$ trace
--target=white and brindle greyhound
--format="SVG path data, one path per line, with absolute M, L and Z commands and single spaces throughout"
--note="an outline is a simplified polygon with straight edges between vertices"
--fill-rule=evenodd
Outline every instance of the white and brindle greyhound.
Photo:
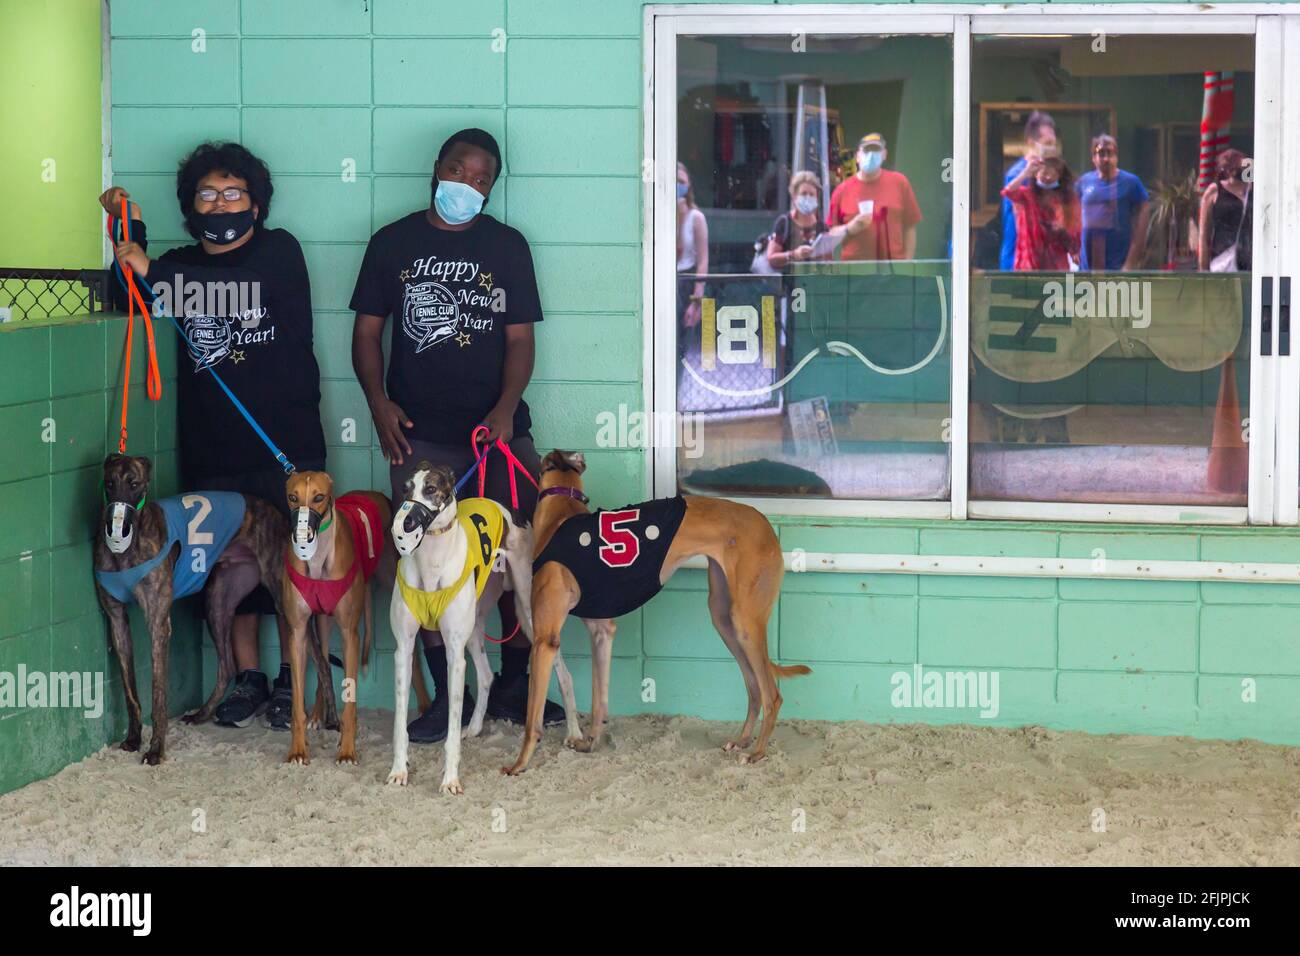
M 482 730 L 492 678 L 484 644 L 485 619 L 506 586 L 514 592 L 517 615 L 525 636 L 532 638 L 531 592 L 532 534 L 527 525 L 516 525 L 506 507 L 486 499 L 456 500 L 452 469 L 422 461 L 405 487 L 404 501 L 393 516 L 392 532 L 400 556 L 389 621 L 397 643 L 395 670 L 394 756 L 388 784 L 408 784 L 407 711 L 415 643 L 420 627 L 441 632 L 446 650 L 449 691 L 449 728 L 461 728 L 467 645 L 474 658 L 478 695 L 470 724 L 459 733 L 449 732 L 445 744 L 445 762 L 440 792 L 463 794 L 459 774 L 460 738 L 477 736 Z M 554 663 L 567 715 L 569 737 L 581 735 L 571 675 L 557 652 Z M 504 573 L 497 569 L 496 553 L 504 557 Z

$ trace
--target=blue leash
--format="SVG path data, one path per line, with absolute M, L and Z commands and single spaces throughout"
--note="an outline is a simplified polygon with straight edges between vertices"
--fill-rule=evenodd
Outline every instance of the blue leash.
M 491 450 L 493 446 L 489 444 L 479 456 L 473 464 L 457 482 L 453 488 L 453 496 L 456 496 L 469 478 L 477 472 L 481 464 Z
M 206 368 L 227 396 L 259 437 L 267 446 L 287 474 L 293 474 L 297 471 L 285 454 L 269 437 L 212 366 Z M 175 317 L 169 313 L 165 313 L 186 345 L 191 357 L 196 359 L 200 357 Z M 148 293 L 151 310 L 156 298 L 151 286 L 143 276 L 137 274 L 136 277 L 144 291 Z M 114 272 L 122 288 L 130 294 L 121 265 L 114 257 Z M 110 216 L 114 223 L 115 241 L 120 241 L 123 229 L 121 220 Z

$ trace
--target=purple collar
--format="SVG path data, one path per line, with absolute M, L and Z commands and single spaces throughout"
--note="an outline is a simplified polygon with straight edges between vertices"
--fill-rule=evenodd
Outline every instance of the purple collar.
M 580 502 L 585 505 L 589 503 L 588 497 L 580 490 L 564 486 L 552 486 L 539 492 L 539 499 L 551 495 L 561 495 L 569 497 Z

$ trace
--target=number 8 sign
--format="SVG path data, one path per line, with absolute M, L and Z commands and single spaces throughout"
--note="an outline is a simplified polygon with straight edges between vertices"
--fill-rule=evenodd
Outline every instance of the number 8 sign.
M 763 368 L 775 368 L 776 350 L 775 319 L 775 297 L 761 296 L 761 345 L 759 336 L 760 312 L 751 305 L 728 305 L 715 309 L 716 301 L 711 298 L 702 299 L 702 340 L 701 365 L 704 370 L 714 370 L 719 362 L 728 365 L 750 365 L 762 358 Z

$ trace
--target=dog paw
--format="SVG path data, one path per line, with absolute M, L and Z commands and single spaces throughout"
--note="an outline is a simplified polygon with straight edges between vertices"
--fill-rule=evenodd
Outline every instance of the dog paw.
M 305 750 L 294 750 L 290 752 L 286 758 L 285 762 L 289 764 L 303 766 L 309 765 L 310 761 L 308 752 Z
M 501 774 L 509 776 L 516 776 L 520 775 L 524 772 L 525 768 L 517 764 L 510 767 L 501 767 Z
M 741 738 L 743 739 L 727 741 L 723 746 L 724 752 L 729 752 L 742 751 L 749 747 L 751 742 L 750 738 Z
M 594 745 L 594 741 L 592 737 L 588 736 L 580 737 L 568 737 L 565 741 L 565 746 L 575 751 L 583 753 L 591 753 Z
M 336 758 L 336 764 L 341 765 L 357 765 L 359 761 L 355 751 L 339 752 Z
M 450 780 L 444 780 L 440 786 L 440 792 L 444 794 L 461 795 L 465 792 L 459 780 L 454 778 Z
M 156 766 L 163 762 L 164 758 L 162 752 L 150 749 L 142 758 L 141 762 L 151 766 Z
M 127 752 L 138 752 L 140 748 L 140 737 L 129 737 L 123 740 L 119 746 L 120 749 Z
M 405 770 L 393 770 L 389 775 L 386 782 L 391 785 L 406 786 L 408 782 L 408 772 Z
M 753 765 L 764 759 L 766 753 L 760 752 L 753 753 L 740 753 L 738 760 L 741 765 Z
M 192 725 L 205 722 L 210 718 L 206 715 L 203 715 L 201 711 L 196 711 L 183 715 L 181 719 L 183 723 Z

